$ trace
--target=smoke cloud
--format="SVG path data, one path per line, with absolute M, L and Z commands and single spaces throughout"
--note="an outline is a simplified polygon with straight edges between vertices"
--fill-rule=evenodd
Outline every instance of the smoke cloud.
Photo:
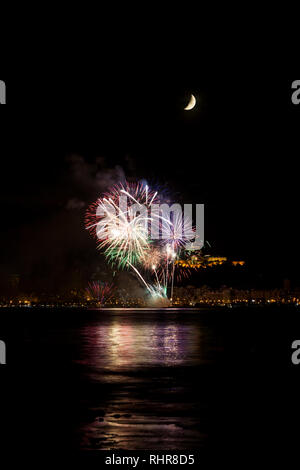
M 65 164 L 58 174 L 54 186 L 52 181 L 46 181 L 36 187 L 30 187 L 17 202 L 20 213 L 27 213 L 24 222 L 18 232 L 18 243 L 14 247 L 13 256 L 7 256 L 6 264 L 2 264 L 1 269 L 3 278 L 11 274 L 17 274 L 20 278 L 19 289 L 24 291 L 47 292 L 64 292 L 69 289 L 83 287 L 93 276 L 104 277 L 109 276 L 107 267 L 102 255 L 97 251 L 95 241 L 84 228 L 84 218 L 86 207 L 111 186 L 125 179 L 125 173 L 119 165 L 111 167 L 104 158 L 98 158 L 90 161 L 79 155 L 71 155 L 66 158 Z

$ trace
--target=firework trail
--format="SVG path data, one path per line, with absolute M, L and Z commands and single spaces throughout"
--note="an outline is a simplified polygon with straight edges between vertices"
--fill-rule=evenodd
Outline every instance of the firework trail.
M 173 294 L 175 274 L 175 270 L 178 271 L 178 267 L 176 270 L 176 261 L 179 257 L 186 244 L 193 238 L 195 230 L 190 219 L 182 214 L 181 212 L 174 212 L 168 228 L 168 236 L 164 238 L 165 248 L 165 270 L 164 274 L 165 278 L 165 289 L 167 293 L 168 285 L 169 281 L 171 285 L 170 299 L 173 300 Z

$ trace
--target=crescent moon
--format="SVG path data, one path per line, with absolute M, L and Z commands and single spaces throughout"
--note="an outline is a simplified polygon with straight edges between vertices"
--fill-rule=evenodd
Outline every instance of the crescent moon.
M 194 95 L 192 93 L 191 96 L 190 100 L 188 104 L 184 109 L 185 110 L 190 110 L 194 108 L 196 104 L 196 99 Z

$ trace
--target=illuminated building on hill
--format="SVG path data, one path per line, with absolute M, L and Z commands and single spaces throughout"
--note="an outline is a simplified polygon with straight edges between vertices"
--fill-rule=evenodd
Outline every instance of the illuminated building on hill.
M 227 257 L 208 256 L 210 255 L 203 256 L 200 254 L 196 254 L 198 255 L 193 254 L 185 259 L 176 260 L 175 264 L 183 268 L 200 269 L 204 269 L 209 267 L 213 267 L 222 265 L 227 264 L 234 266 L 244 266 L 246 261 L 239 260 L 230 261 Z

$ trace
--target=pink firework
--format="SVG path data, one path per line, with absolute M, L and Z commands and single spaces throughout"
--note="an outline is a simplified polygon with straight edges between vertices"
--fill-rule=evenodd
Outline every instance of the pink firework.
M 102 304 L 108 301 L 111 297 L 113 293 L 113 288 L 114 288 L 113 284 L 109 284 L 108 282 L 95 281 L 90 283 L 89 283 L 87 288 L 86 289 L 87 294 L 89 298 L 101 304 Z

